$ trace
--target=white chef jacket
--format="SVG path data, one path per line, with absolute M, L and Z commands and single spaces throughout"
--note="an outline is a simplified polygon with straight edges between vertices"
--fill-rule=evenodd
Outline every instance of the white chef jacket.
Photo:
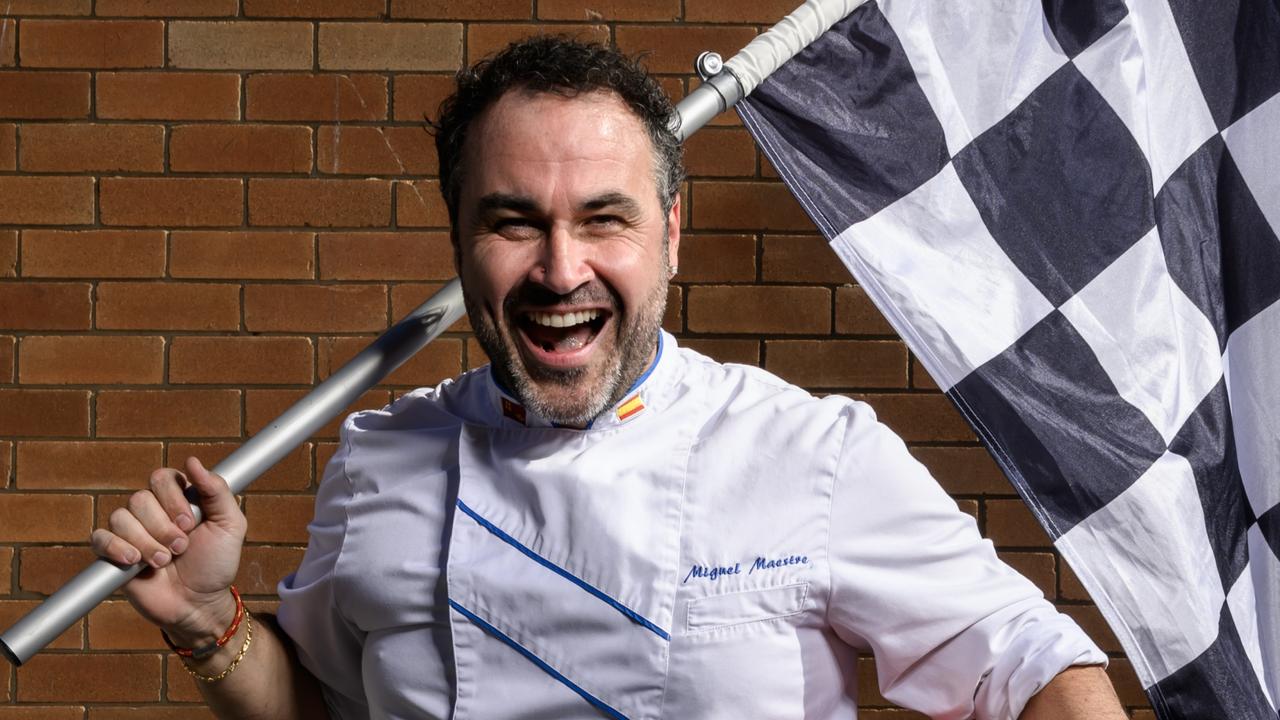
M 867 405 L 841 397 L 816 398 L 757 368 L 722 364 L 683 348 L 664 332 L 656 362 L 620 404 L 584 430 L 555 427 L 525 409 L 483 367 L 437 387 L 411 392 L 383 410 L 356 413 L 343 424 L 340 447 L 323 476 L 304 560 L 280 585 L 280 623 L 294 641 L 302 663 L 323 682 L 331 714 L 339 718 L 657 718 L 850 719 L 856 717 L 855 653 L 872 650 L 884 697 L 937 718 L 1016 718 L 1031 695 L 1070 664 L 1103 664 L 1106 658 L 1070 619 L 1056 612 L 1036 588 L 997 559 L 991 545 Z

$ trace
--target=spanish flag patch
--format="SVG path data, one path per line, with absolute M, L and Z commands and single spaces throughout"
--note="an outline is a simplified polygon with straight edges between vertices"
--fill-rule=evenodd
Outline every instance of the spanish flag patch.
M 523 406 L 508 399 L 503 396 L 501 403 L 504 416 L 522 424 L 527 424 L 526 417 L 526 412 Z
M 624 421 L 644 410 L 645 406 L 639 392 L 622 403 L 616 410 L 616 414 L 619 421 Z

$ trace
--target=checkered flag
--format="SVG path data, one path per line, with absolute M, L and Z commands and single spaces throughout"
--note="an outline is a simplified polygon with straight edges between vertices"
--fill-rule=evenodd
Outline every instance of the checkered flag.
M 953 0 L 881 0 L 858 9 L 769 78 L 739 107 L 745 123 L 837 253 L 974 428 L 1082 580 L 1121 641 L 1160 718 L 1276 719 L 1280 692 L 1280 161 L 1280 5 L 1274 0 L 1013 0 L 997 3 L 958 3 Z

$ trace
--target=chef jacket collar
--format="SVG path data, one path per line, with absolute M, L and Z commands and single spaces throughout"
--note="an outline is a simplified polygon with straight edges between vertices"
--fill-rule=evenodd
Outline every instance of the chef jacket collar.
M 585 431 L 615 427 L 653 410 L 654 402 L 659 399 L 657 390 L 665 384 L 664 379 L 669 375 L 676 345 L 674 337 L 659 329 L 657 349 L 653 362 L 636 380 L 618 403 L 602 413 L 583 429 L 570 428 L 554 423 L 526 408 L 513 393 L 499 380 L 491 364 L 487 374 L 494 425 L 507 426 L 514 424 L 530 427 L 549 427 Z

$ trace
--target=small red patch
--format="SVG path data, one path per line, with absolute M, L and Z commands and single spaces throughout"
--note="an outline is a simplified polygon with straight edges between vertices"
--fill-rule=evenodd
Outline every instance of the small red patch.
M 520 405 L 504 397 L 501 401 L 504 416 L 522 424 L 527 424 L 526 419 L 527 418 L 525 409 Z

